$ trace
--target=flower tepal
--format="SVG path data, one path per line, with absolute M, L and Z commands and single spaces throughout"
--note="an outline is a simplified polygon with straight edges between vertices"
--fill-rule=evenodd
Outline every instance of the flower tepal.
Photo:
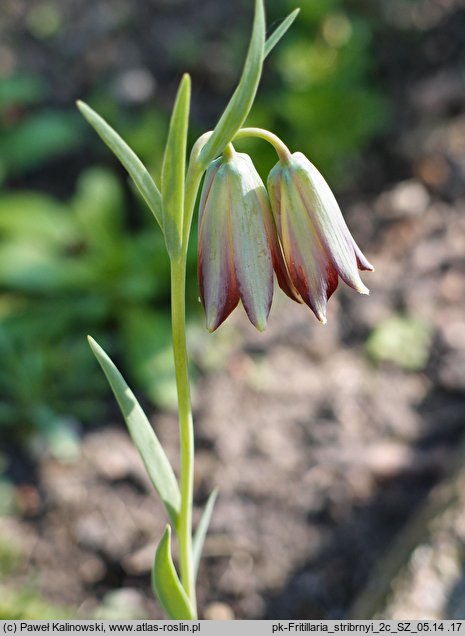
M 274 219 L 291 281 L 305 303 L 310 307 L 321 322 L 326 323 L 326 309 L 327 301 L 338 286 L 338 277 L 360 293 L 369 294 L 368 290 L 361 280 L 358 269 L 373 271 L 373 267 L 363 255 L 350 234 L 334 195 L 323 177 L 311 162 L 301 153 L 297 152 L 280 161 L 271 171 L 268 180 L 268 187 Z
M 237 153 L 229 147 L 222 157 L 212 162 L 206 173 L 200 204 L 199 221 L 198 270 L 201 299 L 206 312 L 207 329 L 212 332 L 225 320 L 241 299 L 250 320 L 260 332 L 265 329 L 273 295 L 273 265 L 265 221 L 271 215 L 266 189 L 249 156 L 242 153 Z

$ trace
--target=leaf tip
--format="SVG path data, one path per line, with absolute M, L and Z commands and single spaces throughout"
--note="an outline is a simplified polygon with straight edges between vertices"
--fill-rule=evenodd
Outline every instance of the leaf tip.
M 99 358 L 99 354 L 100 354 L 104 353 L 100 346 L 97 342 L 92 336 L 88 335 L 87 336 L 87 340 L 90 347 L 92 351 L 97 358 Z
M 184 73 L 182 76 L 180 84 L 180 92 L 184 93 L 185 100 L 186 98 L 188 102 L 190 101 L 191 91 L 191 78 L 189 73 Z
M 89 110 L 89 106 L 84 102 L 81 100 L 76 100 L 75 105 L 76 103 L 76 106 L 83 115 Z
M 159 542 L 156 554 L 156 561 L 160 557 L 163 551 L 166 550 L 171 554 L 171 540 L 172 530 L 170 524 L 166 522 L 163 533 Z

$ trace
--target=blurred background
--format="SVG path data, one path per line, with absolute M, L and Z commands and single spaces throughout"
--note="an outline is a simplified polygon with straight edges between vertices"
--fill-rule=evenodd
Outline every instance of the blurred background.
M 189 262 L 188 313 L 197 436 L 196 517 L 214 485 L 221 489 L 198 580 L 201 615 L 210 618 L 465 618 L 465 476 L 462 468 L 465 403 L 465 10 L 461 0 L 277 0 L 267 3 L 269 30 L 300 4 L 298 20 L 267 61 L 263 81 L 249 123 L 274 130 L 294 150 L 301 150 L 318 166 L 336 192 L 353 235 L 377 271 L 363 278 L 372 291 L 367 299 L 341 287 L 330 302 L 328 326 L 322 328 L 310 312 L 277 293 L 267 332 L 256 334 L 239 309 L 213 337 L 205 333 L 196 280 L 195 234 Z M 146 408 L 175 466 L 177 462 L 175 395 L 170 339 L 168 266 L 161 235 L 115 159 L 75 110 L 75 99 L 84 99 L 112 124 L 158 178 L 172 101 L 182 72 L 189 71 L 193 81 L 191 140 L 214 125 L 238 79 L 250 34 L 252 2 L 212 0 L 3 0 L 0 9 L 0 618 L 141 618 L 162 616 L 148 588 L 153 551 L 166 521 L 84 336 L 90 332 L 114 358 Z M 264 180 L 276 157 L 264 142 L 243 142 L 240 149 L 251 153 Z

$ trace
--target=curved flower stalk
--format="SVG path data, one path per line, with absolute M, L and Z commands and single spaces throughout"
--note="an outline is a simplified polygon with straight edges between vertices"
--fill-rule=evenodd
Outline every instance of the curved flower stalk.
M 362 295 L 370 292 L 360 278 L 358 270 L 373 271 L 373 267 L 363 255 L 350 233 L 333 193 L 316 168 L 302 153 L 298 152 L 278 162 L 268 176 L 268 187 L 274 219 L 291 281 L 303 301 L 310 307 L 321 322 L 326 324 L 326 306 L 328 300 L 337 287 L 339 278 Z

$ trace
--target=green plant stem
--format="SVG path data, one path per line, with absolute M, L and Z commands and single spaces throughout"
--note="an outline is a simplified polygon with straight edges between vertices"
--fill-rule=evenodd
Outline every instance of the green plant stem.
M 183 253 L 187 253 L 191 224 L 195 206 L 198 191 L 205 168 L 200 165 L 199 158 L 200 153 L 203 147 L 211 136 L 213 132 L 209 131 L 200 136 L 195 143 L 192 149 L 187 171 L 185 189 L 183 231 L 182 242 Z
M 190 396 L 186 331 L 185 298 L 187 253 L 191 224 L 198 190 L 204 170 L 198 164 L 197 159 L 201 149 L 211 134 L 207 133 L 200 138 L 194 146 L 187 171 L 185 187 L 184 222 L 182 238 L 181 256 L 171 261 L 171 296 L 172 318 L 172 335 L 178 402 L 181 466 L 180 486 L 181 502 L 177 528 L 177 534 L 179 542 L 179 554 L 181 582 L 191 603 L 195 616 L 197 616 L 195 582 L 192 547 L 192 519 L 194 463 L 194 432 Z
M 191 226 L 198 190 L 205 169 L 199 162 L 200 151 L 213 133 L 207 132 L 199 138 L 193 147 L 186 175 L 181 255 L 171 261 L 171 288 L 172 334 L 178 401 L 181 465 L 180 487 L 181 503 L 176 531 L 178 538 L 181 582 L 191 603 L 195 615 L 197 617 L 194 567 L 193 566 L 192 537 L 193 481 L 194 471 L 194 432 L 190 396 L 186 334 L 185 298 L 187 253 Z
M 190 396 L 186 339 L 185 302 L 186 254 L 184 250 L 180 258 L 171 263 L 171 296 L 173 345 L 178 401 L 181 465 L 180 487 L 181 497 L 181 503 L 178 521 L 177 533 L 179 542 L 180 566 L 181 581 L 196 615 L 196 601 L 192 551 L 192 517 L 193 495 L 194 443 L 194 435 Z
M 234 137 L 234 141 L 246 137 L 256 137 L 261 138 L 269 142 L 275 148 L 280 160 L 285 162 L 290 159 L 291 154 L 288 148 L 277 135 L 267 130 L 250 126 L 249 128 L 243 128 L 238 131 Z
M 181 253 L 179 257 L 171 261 L 171 285 L 172 331 L 178 402 L 181 461 L 181 476 L 180 481 L 181 503 L 178 521 L 177 533 L 179 542 L 181 582 L 191 603 L 195 615 L 197 614 L 192 547 L 192 518 L 194 462 L 194 433 L 190 397 L 186 335 L 185 298 L 186 270 L 187 254 L 191 225 L 198 191 L 205 168 L 200 161 L 200 152 L 213 133 L 207 132 L 199 138 L 193 146 L 186 174 Z M 274 146 L 281 160 L 289 159 L 290 152 L 283 142 L 274 134 L 260 128 L 244 128 L 236 134 L 235 139 L 249 136 L 262 137 Z M 232 145 L 225 152 L 233 152 Z

